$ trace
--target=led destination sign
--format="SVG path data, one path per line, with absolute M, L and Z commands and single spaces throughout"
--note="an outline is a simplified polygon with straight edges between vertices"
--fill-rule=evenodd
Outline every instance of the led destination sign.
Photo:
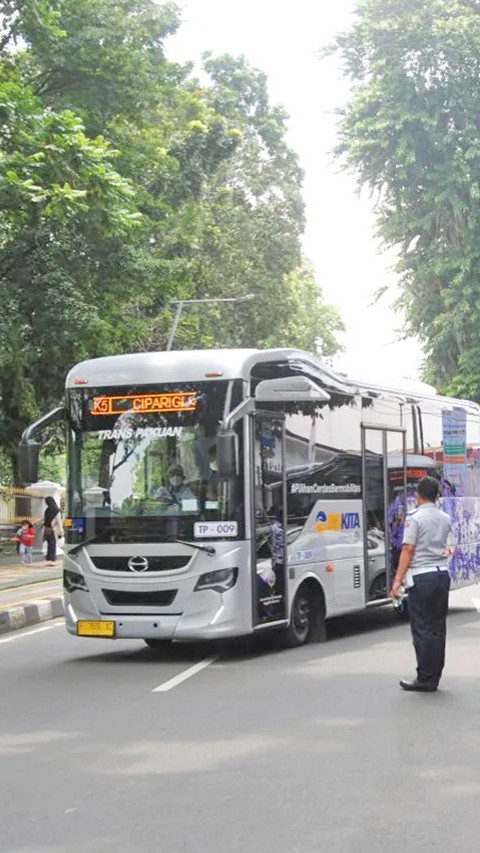
M 125 396 L 101 396 L 93 398 L 91 414 L 95 416 L 101 416 L 121 414 L 132 411 L 143 414 L 171 412 L 180 412 L 195 411 L 197 402 L 197 392 L 174 392 L 172 393 L 144 394 Z

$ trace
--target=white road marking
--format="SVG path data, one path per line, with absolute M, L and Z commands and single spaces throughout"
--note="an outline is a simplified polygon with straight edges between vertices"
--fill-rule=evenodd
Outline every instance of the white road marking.
M 472 598 L 472 602 L 477 611 L 480 612 L 480 599 L 478 598 Z
M 181 683 L 215 662 L 218 658 L 215 657 L 211 658 L 207 658 L 192 666 L 183 672 L 153 689 L 152 692 L 167 692 Z
M 10 636 L 6 638 L 0 640 L 0 644 L 11 642 L 17 639 L 51 629 L 63 625 L 63 621 L 61 622 L 56 622 L 55 624 L 41 627 L 33 630 L 19 632 L 15 632 L 15 636 Z

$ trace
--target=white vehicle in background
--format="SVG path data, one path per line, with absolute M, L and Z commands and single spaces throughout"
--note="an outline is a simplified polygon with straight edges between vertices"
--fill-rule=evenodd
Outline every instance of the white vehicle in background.
M 311 355 L 294 349 L 268 350 L 215 350 L 145 353 L 98 358 L 75 365 L 66 378 L 65 404 L 26 429 L 19 449 L 24 484 L 38 480 L 38 453 L 54 421 L 65 423 L 68 466 L 64 576 L 66 629 L 79 637 L 142 638 L 152 647 L 175 641 L 235 637 L 273 629 L 283 632 L 289 645 L 326 639 L 325 620 L 370 606 L 386 596 L 393 576 L 391 558 L 404 514 L 408 490 L 417 479 L 440 465 L 431 450 L 442 447 L 444 414 L 460 413 L 465 427 L 466 455 L 480 446 L 480 410 L 477 404 L 354 382 L 336 374 Z M 460 498 L 451 497 L 446 507 L 462 534 L 451 570 L 457 584 L 478 580 L 479 485 L 472 467 Z M 269 549 L 271 525 L 278 518 L 286 534 L 283 555 L 277 551 L 274 573 Z

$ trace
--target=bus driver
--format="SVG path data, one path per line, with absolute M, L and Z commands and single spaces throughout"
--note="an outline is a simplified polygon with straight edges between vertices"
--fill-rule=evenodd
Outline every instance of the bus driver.
M 167 473 L 166 484 L 158 489 L 154 496 L 157 499 L 162 503 L 168 506 L 173 506 L 177 505 L 181 510 L 183 500 L 195 500 L 195 496 L 189 487 L 185 482 L 185 477 L 183 469 L 181 465 L 175 463 L 169 467 Z

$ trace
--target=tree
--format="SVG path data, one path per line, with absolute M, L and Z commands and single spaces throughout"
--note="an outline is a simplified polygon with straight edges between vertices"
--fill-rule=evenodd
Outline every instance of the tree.
M 399 250 L 402 294 L 398 304 L 406 313 L 408 331 L 422 338 L 427 356 L 425 376 L 442 390 L 480 399 L 480 143 L 478 131 L 480 120 L 480 3 L 476 0 L 364 0 L 357 5 L 356 21 L 350 31 L 338 37 L 334 46 L 353 85 L 351 98 L 341 118 L 339 153 L 346 166 L 357 171 L 360 184 L 368 186 L 374 194 L 381 237 Z
M 269 104 L 265 77 L 232 57 L 206 61 L 210 82 L 201 85 L 186 67 L 166 61 L 163 42 L 179 26 L 175 4 L 136 0 L 6 0 L 0 21 L 0 258 L 0 445 L 14 463 L 18 440 L 25 425 L 61 399 L 65 374 L 73 362 L 98 355 L 165 347 L 172 319 L 170 299 L 255 293 L 256 301 L 218 324 L 193 313 L 178 331 L 183 346 L 290 344 L 309 341 L 320 349 L 323 329 L 313 274 L 301 267 L 300 237 L 303 226 L 300 171 L 295 155 L 286 147 L 284 113 Z M 331 328 L 325 331 L 326 352 L 336 345 L 331 333 L 340 323 L 333 311 Z M 313 301 L 309 315 L 295 301 L 300 292 Z
M 132 202 L 133 188 L 114 168 L 115 153 L 103 139 L 87 139 L 81 121 L 69 111 L 57 112 L 45 110 L 29 88 L 24 86 L 15 73 L 0 77 L 0 138 L 2 149 L 0 164 L 0 296 L 3 308 L 0 323 L 0 392 L 2 411 L 0 422 L 0 441 L 14 461 L 19 432 L 38 412 L 37 399 L 50 406 L 58 400 L 67 364 L 97 350 L 98 345 L 112 350 L 112 328 L 104 319 L 115 315 L 117 297 L 122 287 L 126 268 L 134 275 L 135 267 L 124 247 L 125 238 L 141 224 L 139 214 Z
M 185 314 L 177 335 L 177 346 L 195 346 L 199 339 L 212 346 L 219 342 L 227 346 L 299 346 L 330 355 L 339 347 L 333 334 L 343 328 L 335 309 L 325 305 L 311 268 L 302 258 L 300 240 L 304 222 L 304 208 L 301 192 L 302 173 L 297 158 L 285 142 L 286 118 L 283 109 L 270 105 L 265 74 L 249 67 L 245 60 L 227 55 L 214 59 L 207 54 L 204 66 L 213 84 L 202 89 L 202 97 L 214 115 L 223 116 L 235 141 L 232 150 L 203 181 L 197 205 L 193 211 L 189 229 L 193 237 L 191 254 L 191 288 L 184 297 L 217 297 L 254 293 L 256 299 L 233 307 L 211 306 L 202 312 Z
M 189 98 L 163 60 L 161 41 L 176 25 L 172 6 L 161 8 L 151 3 L 96 1 L 46 3 L 29 0 L 5 4 L 2 21 L 2 40 L 5 51 L 0 64 L 0 250 L 0 294 L 4 311 L 0 323 L 0 442 L 15 466 L 17 443 L 23 427 L 43 410 L 59 402 L 67 368 L 78 359 L 143 347 L 149 336 L 149 316 L 169 294 L 155 279 L 159 268 L 169 266 L 155 249 L 156 224 L 149 212 L 146 188 L 156 170 L 166 173 L 165 183 L 176 183 L 177 163 L 161 148 L 166 136 L 156 132 L 156 113 L 162 100 L 181 103 Z M 170 107 L 168 123 L 177 134 L 181 110 Z M 140 95 L 152 106 L 142 125 L 135 113 L 144 116 Z M 9 51 L 20 38 L 26 46 Z M 140 164 L 143 186 L 135 182 Z M 165 219 L 170 209 L 167 200 L 162 207 Z M 103 136 L 96 135 L 104 122 Z M 175 278 L 170 293 L 175 295 Z

